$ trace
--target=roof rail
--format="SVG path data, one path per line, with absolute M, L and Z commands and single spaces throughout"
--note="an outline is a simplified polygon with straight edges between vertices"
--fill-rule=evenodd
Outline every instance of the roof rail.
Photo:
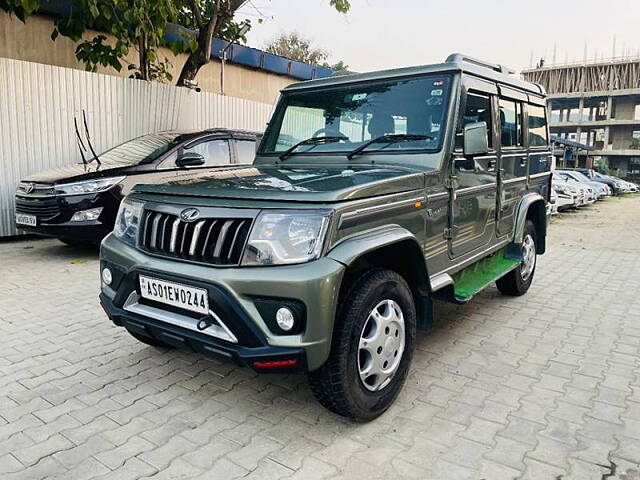
M 495 71 L 499 73 L 508 74 L 515 74 L 515 70 L 509 68 L 503 65 L 486 62 L 460 53 L 454 53 L 449 55 L 445 61 L 447 63 L 460 63 L 464 62 L 473 64 L 481 67 L 488 68 Z

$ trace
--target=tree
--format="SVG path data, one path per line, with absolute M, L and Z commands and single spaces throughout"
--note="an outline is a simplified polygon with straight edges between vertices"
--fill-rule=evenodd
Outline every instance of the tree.
M 120 72 L 123 60 L 134 47 L 138 52 L 138 64 L 128 64 L 128 69 L 133 71 L 132 76 L 146 80 L 172 80 L 167 68 L 169 61 L 159 59 L 157 49 L 161 43 L 166 25 L 177 17 L 176 3 L 171 0 L 71 0 L 69 12 L 56 19 L 51 37 L 54 41 L 59 35 L 67 37 L 78 43 L 76 50 L 76 57 L 85 64 L 86 70 L 95 71 L 98 65 L 111 66 Z M 0 8 L 15 15 L 23 22 L 40 7 L 39 0 L 0 0 Z M 111 34 L 115 39 L 112 43 L 107 43 L 107 36 L 101 33 L 88 40 L 81 40 L 88 28 Z
M 238 32 L 243 24 L 238 23 L 233 20 L 236 13 L 248 0 L 180 0 L 185 2 L 181 14 L 184 24 L 189 24 L 197 30 L 196 42 L 184 42 L 188 49 L 189 56 L 182 69 L 177 84 L 184 85 L 185 80 L 190 81 L 194 80 L 200 68 L 209 62 L 211 55 L 211 49 L 213 38 L 222 38 L 229 41 L 236 41 Z M 350 8 L 349 0 L 329 0 L 329 4 L 339 12 L 346 13 Z
M 267 44 L 265 48 L 267 52 L 282 56 L 297 61 L 314 65 L 320 65 L 333 70 L 345 70 L 349 67 L 341 61 L 333 65 L 327 63 L 330 53 L 323 49 L 312 46 L 312 42 L 295 31 L 290 33 L 282 33 Z

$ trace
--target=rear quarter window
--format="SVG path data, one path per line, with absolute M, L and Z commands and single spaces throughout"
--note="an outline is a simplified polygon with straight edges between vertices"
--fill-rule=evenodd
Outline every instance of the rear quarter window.
M 529 146 L 531 147 L 548 146 L 546 110 L 544 107 L 528 104 L 528 132 Z

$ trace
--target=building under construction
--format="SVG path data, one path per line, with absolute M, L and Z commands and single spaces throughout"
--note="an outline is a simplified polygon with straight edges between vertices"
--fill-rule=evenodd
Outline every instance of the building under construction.
M 555 153 L 563 152 L 558 160 L 559 165 L 589 167 L 600 160 L 606 160 L 611 174 L 636 180 L 640 177 L 640 58 L 616 58 L 598 61 L 559 65 L 541 65 L 521 72 L 525 79 L 542 85 L 547 89 L 551 132 L 565 148 Z

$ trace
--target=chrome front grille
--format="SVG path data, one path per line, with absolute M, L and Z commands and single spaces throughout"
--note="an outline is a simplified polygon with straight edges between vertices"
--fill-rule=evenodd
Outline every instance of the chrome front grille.
M 163 256 L 217 265 L 235 265 L 239 264 L 252 222 L 252 218 L 203 218 L 193 222 L 184 222 L 177 215 L 149 210 L 144 212 L 140 245 L 143 250 Z
M 20 197 L 16 197 L 16 212 L 22 214 L 34 215 L 40 219 L 46 220 L 54 217 L 60 213 L 60 209 L 56 200 L 55 197 L 48 199 L 36 199 L 38 198 L 29 199 Z

